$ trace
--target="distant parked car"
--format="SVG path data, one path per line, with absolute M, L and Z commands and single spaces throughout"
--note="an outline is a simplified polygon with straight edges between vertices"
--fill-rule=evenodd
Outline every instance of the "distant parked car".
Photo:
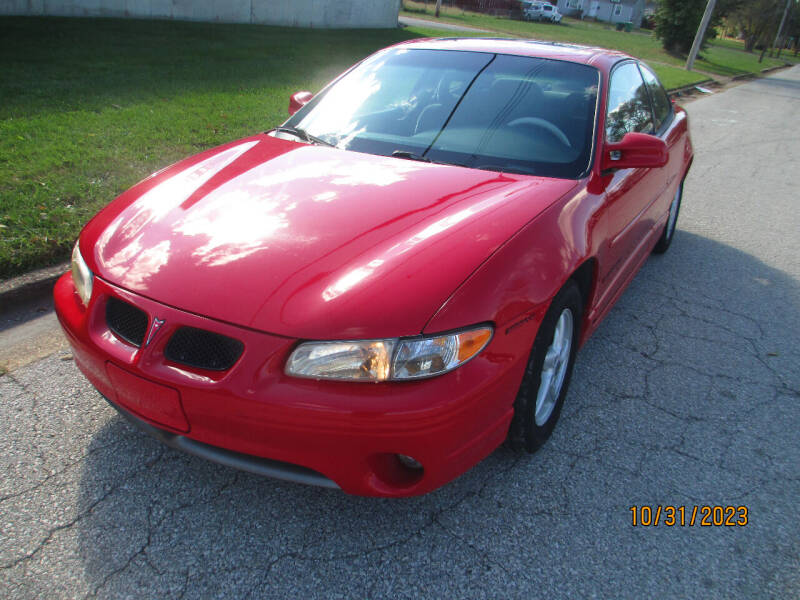
M 560 23 L 562 16 L 558 11 L 556 7 L 548 3 L 542 2 L 532 2 L 527 4 L 523 14 L 527 20 L 531 20 L 540 21 L 545 20 L 554 23 Z

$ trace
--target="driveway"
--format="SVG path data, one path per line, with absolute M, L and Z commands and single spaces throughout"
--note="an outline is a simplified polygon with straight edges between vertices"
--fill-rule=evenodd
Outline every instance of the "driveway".
M 550 442 L 536 456 L 518 455 L 503 447 L 460 479 L 429 496 L 397 501 L 356 498 L 334 491 L 268 480 L 224 468 L 166 448 L 128 426 L 89 385 L 63 350 L 0 377 L 0 529 L 0 597 L 7 598 L 137 597 L 146 598 L 516 597 L 579 598 L 800 598 L 800 434 L 800 234 L 797 192 L 800 187 L 800 66 L 689 103 L 696 153 L 673 246 L 664 257 L 652 257 L 580 355 L 562 418 Z M 747 526 L 632 526 L 630 506 L 663 505 L 692 506 L 747 506 Z
M 441 30 L 464 31 L 473 32 L 494 33 L 490 30 L 458 25 L 439 21 L 434 19 L 423 19 L 401 16 L 397 19 L 402 26 L 408 26 L 439 29 Z

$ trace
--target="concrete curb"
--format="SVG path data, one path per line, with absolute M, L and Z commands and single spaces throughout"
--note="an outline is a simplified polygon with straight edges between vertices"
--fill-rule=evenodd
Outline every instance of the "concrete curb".
M 0 313 L 22 303 L 28 302 L 50 293 L 57 279 L 71 267 L 69 261 L 34 271 L 0 282 Z
M 765 74 L 795 66 L 791 63 L 785 63 L 782 65 L 780 65 L 763 69 L 757 73 L 746 73 L 733 76 L 731 79 L 736 81 L 743 80 L 747 80 L 757 78 Z
M 762 74 L 770 73 L 776 71 L 780 70 L 794 66 L 794 64 L 792 63 L 785 63 L 782 65 L 780 65 L 763 69 L 761 71 Z
M 722 77 L 718 80 L 711 78 L 682 87 L 667 91 L 668 95 L 672 97 L 694 96 L 694 88 L 698 86 L 706 86 L 720 88 L 721 92 L 733 82 L 749 81 L 763 77 L 773 72 L 792 67 L 794 65 L 790 63 L 785 64 L 763 69 L 759 72 L 753 73 L 744 73 L 730 77 Z
M 672 89 L 667 91 L 667 93 L 670 97 L 675 96 L 680 96 L 684 93 L 693 90 L 697 86 L 713 84 L 718 83 L 713 79 L 710 78 L 700 81 L 684 86 L 677 88 Z

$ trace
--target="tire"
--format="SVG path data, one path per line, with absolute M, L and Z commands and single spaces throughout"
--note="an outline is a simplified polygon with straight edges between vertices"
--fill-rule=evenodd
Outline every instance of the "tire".
M 569 281 L 554 298 L 543 320 L 537 333 L 521 385 L 514 404 L 514 416 L 509 430 L 508 441 L 512 448 L 533 453 L 545 443 L 550 436 L 559 417 L 570 381 L 578 345 L 583 307 L 580 293 L 575 281 Z M 554 360 L 547 360 L 553 365 L 545 369 L 545 360 L 550 355 Z M 569 340 L 566 349 L 562 344 Z
M 676 191 L 676 193 L 671 203 L 669 215 L 662 234 L 653 249 L 653 253 L 658 254 L 662 254 L 666 252 L 670 246 L 675 233 L 677 220 L 681 204 L 683 188 L 683 181 L 681 181 Z

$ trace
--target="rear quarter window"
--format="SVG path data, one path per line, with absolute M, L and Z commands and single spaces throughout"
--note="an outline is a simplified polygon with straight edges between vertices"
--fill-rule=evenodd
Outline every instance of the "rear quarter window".
M 653 103 L 655 126 L 656 131 L 661 131 L 663 126 L 665 126 L 672 117 L 672 105 L 666 92 L 657 77 L 650 69 L 645 66 L 640 64 L 641 71 L 646 84 L 650 92 Z

